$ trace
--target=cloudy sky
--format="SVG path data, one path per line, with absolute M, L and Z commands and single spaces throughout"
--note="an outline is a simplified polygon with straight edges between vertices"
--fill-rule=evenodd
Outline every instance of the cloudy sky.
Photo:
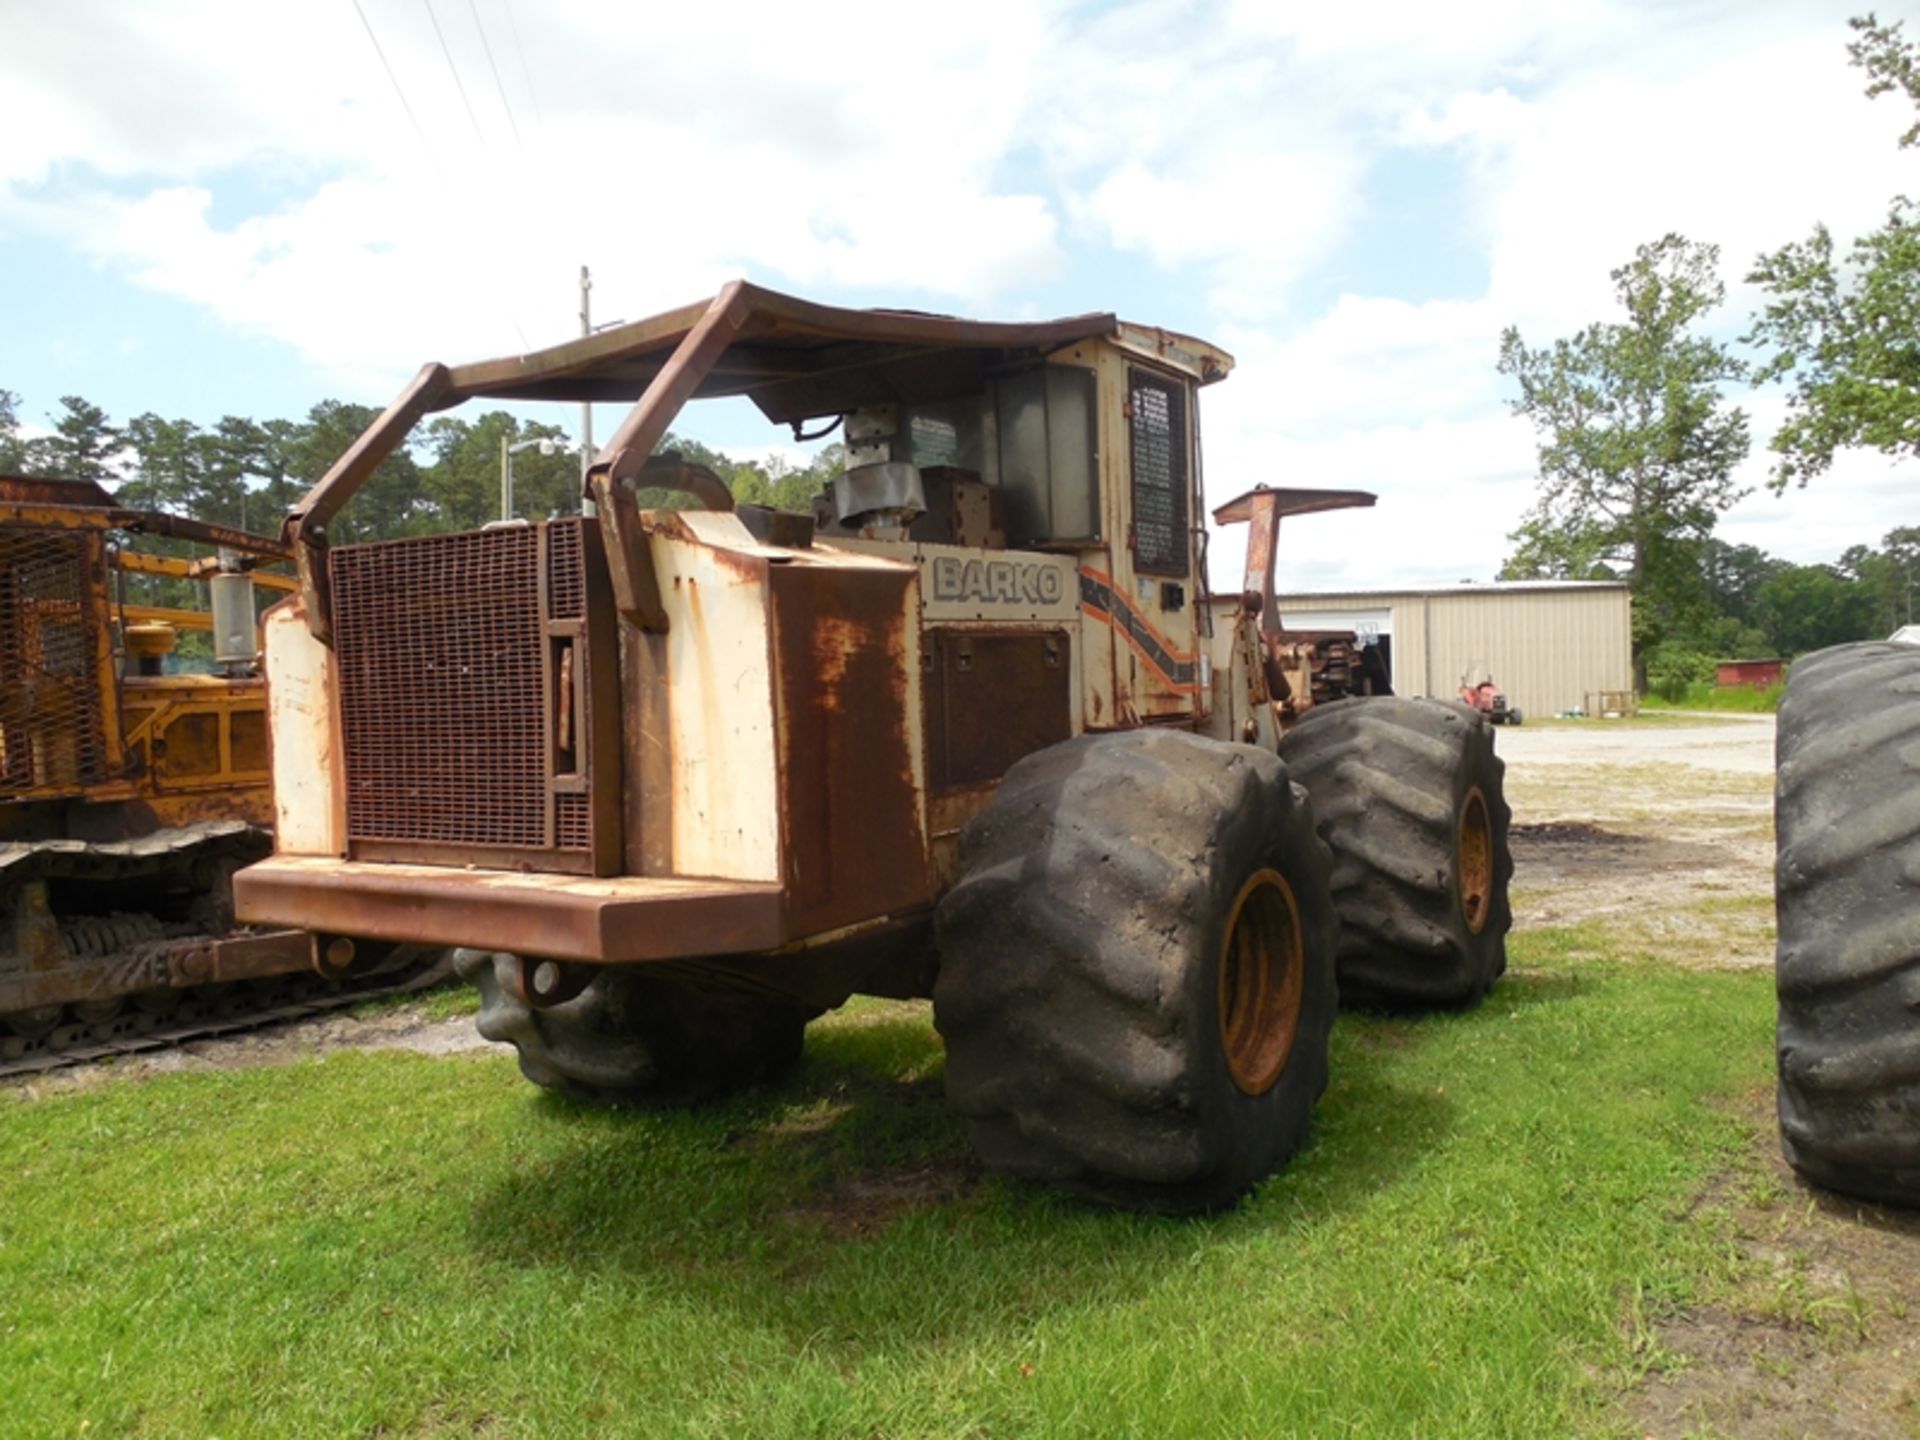
M 1737 337 L 1755 297 L 1740 281 L 1754 257 L 1826 221 L 1843 238 L 1872 225 L 1920 169 L 1893 141 L 1909 119 L 1899 99 L 1867 100 L 1845 57 L 1847 5 L 1810 0 L 1487 0 L 1459 4 L 1087 3 L 616 4 L 603 0 L 0 1 L 0 380 L 39 422 L 70 392 L 127 415 L 295 417 L 326 395 L 383 404 L 421 362 L 505 354 L 576 333 L 578 266 L 593 267 L 595 319 L 637 318 L 742 276 L 828 301 L 1016 318 L 1103 310 L 1208 337 L 1237 354 L 1238 370 L 1204 402 L 1208 486 L 1214 504 L 1257 482 L 1373 488 L 1378 509 L 1303 521 L 1283 542 L 1284 583 L 1300 587 L 1491 578 L 1532 492 L 1532 431 L 1508 412 L 1494 357 L 1506 323 L 1537 344 L 1610 314 L 1609 270 L 1669 229 L 1720 245 L 1731 297 L 1719 328 Z M 1812 490 L 1773 498 L 1761 449 L 1722 535 L 1804 563 L 1920 519 L 1916 469 L 1851 455 Z M 783 438 L 747 411 L 727 409 L 684 428 L 743 455 Z M 1740 395 L 1763 445 L 1783 407 L 1765 391 Z M 1237 564 L 1234 538 L 1222 537 L 1215 573 Z

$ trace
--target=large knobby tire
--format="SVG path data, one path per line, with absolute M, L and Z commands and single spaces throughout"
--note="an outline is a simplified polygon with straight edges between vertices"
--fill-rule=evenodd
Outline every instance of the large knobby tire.
M 1139 731 L 1073 739 L 1021 760 L 960 837 L 961 878 L 935 915 L 941 965 L 934 991 L 934 1019 L 947 1047 L 947 1095 L 966 1120 L 975 1151 L 988 1166 L 1120 1207 L 1166 1213 L 1204 1212 L 1229 1205 L 1305 1143 L 1314 1104 L 1327 1084 L 1327 1040 L 1336 1009 L 1327 851 L 1316 835 L 1306 798 L 1271 752 L 1170 731 Z
M 517 989 L 517 956 L 500 952 L 462 950 L 455 953 L 458 973 L 482 992 L 477 1028 L 485 1039 L 515 1045 L 522 1073 L 532 1082 L 585 1104 L 632 1105 L 698 1101 L 777 1076 L 801 1057 L 806 1023 L 818 1012 L 791 1001 L 739 991 L 654 978 L 640 968 L 607 967 L 574 999 L 540 1009 L 527 1004 Z
M 1795 662 L 1777 718 L 1776 867 L 1779 1112 L 1783 1153 L 1795 1168 L 1819 1185 L 1870 1199 L 1920 1206 L 1920 647 L 1877 643 L 1830 648 Z
M 1508 837 L 1510 813 L 1503 791 L 1504 762 L 1495 755 L 1493 729 L 1483 715 L 1459 702 L 1408 698 L 1360 698 L 1313 707 L 1284 735 L 1279 748 L 1293 778 L 1308 789 L 1320 830 L 1333 853 L 1332 895 L 1340 923 L 1337 966 L 1342 1003 L 1384 1009 L 1463 1007 L 1477 1003 L 1506 968 L 1505 937 L 1512 924 L 1508 890 L 1513 867 Z

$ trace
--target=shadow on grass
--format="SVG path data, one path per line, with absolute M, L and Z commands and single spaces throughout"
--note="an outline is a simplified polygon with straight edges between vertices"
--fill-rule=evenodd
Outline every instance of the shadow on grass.
M 1033 1185 L 986 1174 L 970 1154 L 963 1121 L 944 1102 L 941 1044 L 925 1021 L 902 1020 L 831 1030 L 810 1038 L 808 1057 L 786 1084 L 696 1112 L 590 1111 L 546 1095 L 530 1099 L 528 1121 L 539 1154 L 483 1192 L 471 1213 L 470 1236 L 480 1254 L 512 1266 L 563 1267 L 600 1282 L 610 1275 L 655 1295 L 663 1289 L 697 1310 L 733 1312 L 756 1325 L 775 1325 L 797 1345 L 824 1334 L 858 1336 L 857 1349 L 914 1347 L 1062 1307 L 1125 1302 L 1191 1265 L 1198 1237 L 1240 1238 L 1320 1224 L 1401 1182 L 1420 1156 L 1444 1143 L 1453 1119 L 1449 1100 L 1395 1079 L 1392 1066 L 1351 1052 L 1322 1105 L 1312 1144 L 1236 1211 L 1209 1220 L 1172 1220 L 1102 1211 Z
M 1910 1240 L 1920 1240 L 1920 1209 L 1908 1209 L 1826 1188 L 1789 1167 L 1783 1167 L 1804 1202 L 1838 1223 L 1857 1226 Z
M 1595 980 L 1569 971 L 1529 969 L 1509 971 L 1482 1002 L 1470 1008 L 1427 1010 L 1357 1007 L 1341 1011 L 1339 1024 L 1360 1050 L 1404 1051 L 1417 1049 L 1426 1043 L 1463 1025 L 1473 1026 L 1538 1007 L 1563 1003 L 1591 991 Z
M 1516 1011 L 1544 1005 L 1563 1003 L 1590 992 L 1595 984 L 1592 978 L 1567 970 L 1541 969 L 1530 967 L 1512 969 L 1499 981 L 1484 1003 L 1482 1013 Z

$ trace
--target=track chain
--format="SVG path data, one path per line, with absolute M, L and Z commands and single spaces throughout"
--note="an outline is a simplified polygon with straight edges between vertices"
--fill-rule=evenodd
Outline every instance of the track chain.
M 71 1020 L 36 1039 L 0 1033 L 0 1079 L 41 1073 L 120 1056 L 163 1050 L 191 1041 L 250 1031 L 343 1009 L 370 999 L 423 991 L 443 982 L 451 972 L 444 962 L 433 964 L 394 983 L 341 990 L 310 976 L 292 976 L 268 989 L 253 981 L 181 993 L 181 1004 L 174 1013 L 159 1015 L 144 1012 L 131 1005 L 100 1025 Z M 276 993 L 293 997 L 283 1003 L 274 1003 Z

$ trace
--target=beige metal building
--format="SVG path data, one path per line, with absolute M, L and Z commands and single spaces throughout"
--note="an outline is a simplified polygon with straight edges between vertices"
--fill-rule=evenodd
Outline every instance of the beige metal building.
M 1483 666 L 1517 708 L 1537 716 L 1594 704 L 1602 692 L 1629 692 L 1633 689 L 1629 591 L 1624 583 L 1530 581 L 1471 584 L 1429 589 L 1281 595 L 1277 609 L 1288 628 L 1346 630 L 1383 642 L 1398 695 L 1454 697 L 1467 670 Z

